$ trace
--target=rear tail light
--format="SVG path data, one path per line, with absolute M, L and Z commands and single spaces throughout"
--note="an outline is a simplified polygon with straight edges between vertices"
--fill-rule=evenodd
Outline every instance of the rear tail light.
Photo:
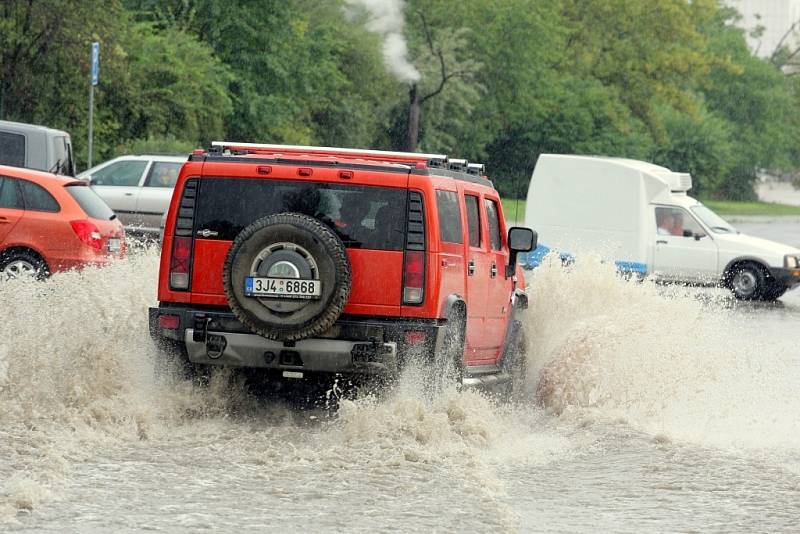
M 170 259 L 169 278 L 170 289 L 185 291 L 189 289 L 190 284 L 194 239 L 193 233 L 194 225 L 194 216 L 198 184 L 197 179 L 190 179 L 185 182 L 179 205 L 176 219 Z
M 403 300 L 405 304 L 419 304 L 423 301 L 424 295 L 424 279 L 425 281 L 424 270 L 425 264 L 424 252 L 418 251 L 406 251 L 404 263 L 404 277 Z
M 159 315 L 159 327 L 164 329 L 173 330 L 178 330 L 180 323 L 180 319 L 178 315 Z
M 419 192 L 411 191 L 408 198 L 408 210 L 406 240 L 404 259 L 403 290 L 403 304 L 421 304 L 424 300 L 425 272 L 425 222 L 422 196 Z
M 170 285 L 172 289 L 185 290 L 189 288 L 189 276 L 192 253 L 192 238 L 188 237 L 175 237 L 173 241 L 173 245 L 170 264 Z
M 415 345 L 420 344 L 425 342 L 427 337 L 425 331 L 417 330 L 410 330 L 405 332 L 404 339 L 406 345 Z
M 97 250 L 102 250 L 102 236 L 98 228 L 91 221 L 85 220 L 76 220 L 74 221 L 70 221 L 70 225 L 77 236 L 83 243 Z

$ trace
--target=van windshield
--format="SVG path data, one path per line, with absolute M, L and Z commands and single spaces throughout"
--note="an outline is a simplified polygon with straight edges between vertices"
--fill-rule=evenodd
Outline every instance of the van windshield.
M 233 240 L 243 229 L 261 217 L 282 212 L 301 213 L 316 218 L 334 230 L 348 248 L 356 248 L 386 250 L 402 250 L 404 246 L 407 196 L 406 190 L 385 187 L 342 185 L 325 183 L 273 180 L 262 180 L 213 177 L 201 180 L 197 209 L 195 232 L 206 230 L 214 232 L 213 239 Z
M 698 204 L 690 209 L 713 233 L 738 233 L 738 231 L 731 225 L 711 210 L 702 204 Z
M 52 172 L 57 174 L 74 175 L 74 167 L 72 157 L 71 143 L 69 138 L 65 136 L 53 137 L 53 149 L 55 164 Z

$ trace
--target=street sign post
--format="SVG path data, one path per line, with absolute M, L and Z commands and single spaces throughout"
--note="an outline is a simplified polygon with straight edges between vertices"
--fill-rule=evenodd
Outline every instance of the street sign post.
M 89 115 L 88 138 L 88 151 L 87 162 L 88 168 L 92 168 L 93 136 L 93 122 L 94 100 L 94 89 L 99 81 L 100 42 L 93 42 L 91 46 L 91 77 L 89 101 Z

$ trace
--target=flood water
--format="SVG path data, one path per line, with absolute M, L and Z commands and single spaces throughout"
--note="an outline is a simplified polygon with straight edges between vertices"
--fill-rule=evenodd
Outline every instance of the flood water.
M 6 283 L 0 291 L 0 530 L 41 532 L 160 531 L 354 531 L 640 532 L 644 531 L 763 532 L 800 531 L 800 290 L 788 293 L 776 304 L 743 304 L 732 301 L 724 291 L 664 287 L 620 280 L 606 265 L 588 258 L 569 269 L 546 264 L 530 282 L 531 307 L 525 320 L 529 339 L 527 387 L 512 404 L 497 403 L 477 393 L 451 390 L 432 400 L 422 395 L 413 371 L 386 397 L 341 401 L 338 412 L 294 409 L 248 395 L 237 378 L 220 372 L 205 389 L 154 377 L 146 309 L 156 299 L 157 255 L 138 254 L 111 268 L 57 276 L 45 284 Z M 737 223 L 740 229 L 769 238 L 772 230 L 800 242 L 800 223 Z

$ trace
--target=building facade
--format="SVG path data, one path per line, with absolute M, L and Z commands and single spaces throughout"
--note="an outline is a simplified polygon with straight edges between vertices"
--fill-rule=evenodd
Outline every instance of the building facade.
M 761 57 L 768 57 L 772 54 L 791 27 L 800 20 L 800 0 L 724 0 L 724 4 L 736 9 L 743 17 L 736 25 L 746 30 L 748 34 L 761 25 L 764 32 L 758 37 L 747 36 L 748 43 L 753 53 Z M 800 31 L 795 32 L 784 40 L 784 44 L 791 46 L 797 46 L 800 42 Z M 796 30 L 800 30 L 799 24 Z

